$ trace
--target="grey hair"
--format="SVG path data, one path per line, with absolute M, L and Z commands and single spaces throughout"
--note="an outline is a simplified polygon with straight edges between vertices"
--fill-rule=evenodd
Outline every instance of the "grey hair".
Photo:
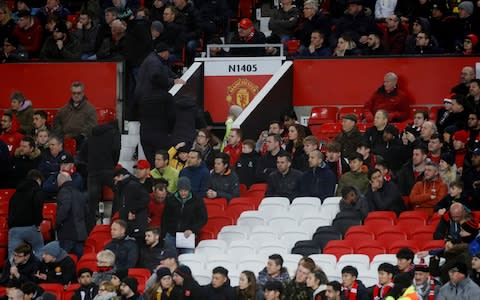
M 62 186 L 64 183 L 72 180 L 71 176 L 68 173 L 64 172 L 60 172 L 57 177 L 57 184 L 58 186 Z
M 389 77 L 388 78 L 397 82 L 398 82 L 398 75 L 396 73 L 392 72 L 389 72 L 385 74 L 385 77 Z
M 108 250 L 103 250 L 98 253 L 96 257 L 97 261 L 103 261 L 109 265 L 109 266 L 113 266 L 115 262 L 115 255 L 112 251 L 107 249 Z
M 308 0 L 304 2 L 304 7 L 308 6 L 313 8 L 316 11 L 318 11 L 318 2 L 314 0 Z

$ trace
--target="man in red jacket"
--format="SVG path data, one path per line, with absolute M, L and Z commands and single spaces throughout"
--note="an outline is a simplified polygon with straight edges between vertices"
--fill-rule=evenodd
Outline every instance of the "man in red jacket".
M 28 52 L 30 57 L 35 56 L 39 53 L 42 46 L 43 36 L 43 28 L 40 23 L 36 18 L 32 17 L 30 11 L 19 11 L 18 16 L 19 20 L 13 31 L 13 35 L 18 38 L 19 42 L 23 46 L 24 50 Z
M 7 146 L 11 156 L 14 156 L 15 150 L 19 147 L 21 139 L 23 138 L 23 135 L 18 132 L 19 125 L 16 119 L 12 114 L 8 113 L 4 113 L 1 118 L 0 127 L 0 140 L 4 142 Z

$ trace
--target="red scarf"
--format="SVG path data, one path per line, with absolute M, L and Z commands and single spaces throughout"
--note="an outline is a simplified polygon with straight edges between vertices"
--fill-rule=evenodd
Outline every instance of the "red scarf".
M 373 295 L 373 299 L 376 300 L 384 299 L 389 292 L 392 287 L 394 286 L 393 282 L 389 282 L 388 284 L 382 286 L 382 285 L 378 283 L 374 286 Z
M 428 296 L 428 300 L 435 300 L 435 283 L 432 277 L 430 276 L 429 280 L 430 286 L 429 294 Z
M 347 287 L 342 287 L 342 291 L 344 296 L 349 300 L 356 300 L 357 298 L 357 294 L 358 282 L 355 280 L 350 289 L 346 288 Z

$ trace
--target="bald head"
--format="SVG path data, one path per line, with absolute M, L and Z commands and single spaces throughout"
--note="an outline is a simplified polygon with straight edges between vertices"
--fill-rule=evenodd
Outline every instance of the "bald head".
M 474 68 L 469 66 L 466 66 L 462 69 L 461 74 L 461 79 L 462 83 L 467 84 L 474 79 L 475 79 L 475 73 Z
M 464 218 L 466 213 L 463 204 L 457 202 L 451 205 L 449 210 L 452 220 L 458 223 Z

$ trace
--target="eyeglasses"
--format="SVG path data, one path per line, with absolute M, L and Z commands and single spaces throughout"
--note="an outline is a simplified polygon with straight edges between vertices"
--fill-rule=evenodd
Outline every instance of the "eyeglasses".
M 472 43 L 471 40 L 464 40 L 464 43 Z

